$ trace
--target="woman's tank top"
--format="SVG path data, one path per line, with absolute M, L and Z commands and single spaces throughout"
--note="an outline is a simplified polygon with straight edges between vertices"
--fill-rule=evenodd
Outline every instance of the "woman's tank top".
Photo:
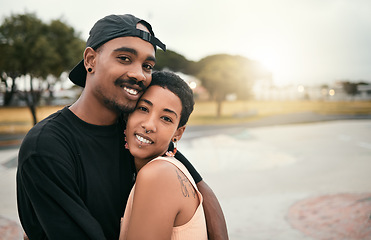
M 192 240 L 196 239 L 201 240 L 207 239 L 207 231 L 206 224 L 203 207 L 202 206 L 203 198 L 190 174 L 183 164 L 174 158 L 172 157 L 159 157 L 151 161 L 166 161 L 171 163 L 174 165 L 184 174 L 195 189 L 198 195 L 200 202 L 193 216 L 186 224 L 179 226 L 173 227 L 173 231 L 172 233 L 171 240 Z M 135 189 L 135 184 L 131 191 L 128 199 L 124 216 L 122 223 L 124 229 L 122 233 L 126 236 L 128 223 L 131 216 L 133 200 L 133 197 Z

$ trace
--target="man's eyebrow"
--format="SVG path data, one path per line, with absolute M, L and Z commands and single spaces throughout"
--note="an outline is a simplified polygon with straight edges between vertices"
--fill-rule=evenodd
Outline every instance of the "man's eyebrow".
M 148 61 L 152 61 L 156 63 L 156 58 L 152 56 L 148 56 L 146 60 Z
M 132 48 L 126 47 L 122 47 L 114 49 L 114 52 L 127 52 L 131 53 L 136 56 L 138 56 L 138 54 L 137 50 L 136 50 Z M 156 58 L 153 56 L 149 56 L 145 59 L 148 61 L 152 61 L 156 63 Z
M 135 49 L 126 47 L 122 47 L 114 49 L 114 52 L 128 52 L 133 54 L 137 56 L 138 54 L 138 53 Z

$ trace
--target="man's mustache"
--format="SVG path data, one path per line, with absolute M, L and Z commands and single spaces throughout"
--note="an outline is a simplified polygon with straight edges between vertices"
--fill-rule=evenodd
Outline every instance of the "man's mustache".
M 116 79 L 114 84 L 117 86 L 124 85 L 122 84 L 134 85 L 138 85 L 141 90 L 144 91 L 146 90 L 146 86 L 144 85 L 143 81 L 138 81 L 134 79 L 125 79 L 119 78 L 117 79 Z

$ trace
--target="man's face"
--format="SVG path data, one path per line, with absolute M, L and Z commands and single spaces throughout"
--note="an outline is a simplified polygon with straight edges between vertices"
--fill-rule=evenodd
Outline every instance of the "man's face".
M 108 108 L 117 112 L 130 112 L 134 110 L 138 100 L 143 93 L 145 89 L 150 83 L 152 70 L 155 64 L 155 51 L 152 44 L 137 37 L 121 37 L 109 41 L 99 48 L 96 52 L 96 56 L 94 60 L 94 72 L 89 80 L 89 88 L 91 88 L 95 97 L 99 103 Z

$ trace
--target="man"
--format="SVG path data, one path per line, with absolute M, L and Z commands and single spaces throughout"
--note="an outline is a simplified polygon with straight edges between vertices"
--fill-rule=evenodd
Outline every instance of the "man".
M 129 152 L 125 150 L 123 132 L 125 128 L 122 113 L 129 113 L 134 109 L 137 101 L 151 81 L 151 75 L 155 62 L 155 51 L 157 46 L 165 50 L 165 45 L 155 37 L 150 24 L 131 15 L 110 15 L 98 21 L 91 30 L 84 53 L 84 58 L 71 72 L 69 77 L 75 84 L 84 87 L 82 94 L 74 104 L 53 114 L 36 125 L 26 136 L 20 149 L 17 176 L 17 196 L 19 216 L 25 232 L 30 239 L 118 239 L 120 222 L 130 190 L 135 180 L 135 167 Z M 176 156 L 187 166 L 204 197 L 204 205 L 210 239 L 228 239 L 226 225 L 219 203 L 211 190 L 192 166 L 182 155 Z

